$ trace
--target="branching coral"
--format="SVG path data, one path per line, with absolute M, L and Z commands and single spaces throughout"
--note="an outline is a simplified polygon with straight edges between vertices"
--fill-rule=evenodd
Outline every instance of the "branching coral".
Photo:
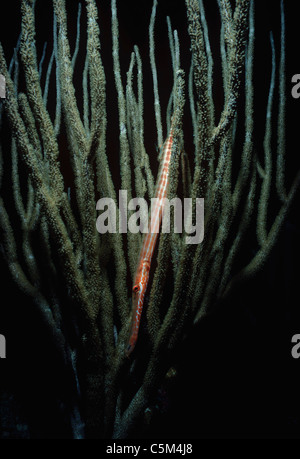
M 272 63 L 271 79 L 267 106 L 263 159 L 259 159 L 254 149 L 253 67 L 254 63 L 254 1 L 236 0 L 234 9 L 229 0 L 218 0 L 220 19 L 220 49 L 224 94 L 224 103 L 219 117 L 214 96 L 214 62 L 209 29 L 202 0 L 185 0 L 191 44 L 191 65 L 184 92 L 184 74 L 180 61 L 180 38 L 167 21 L 174 79 L 167 110 L 167 129 L 174 116 L 174 141 L 169 196 L 205 197 L 205 235 L 203 244 L 185 245 L 185 234 L 161 234 L 147 307 L 142 320 L 147 324 L 132 359 L 127 359 L 125 353 L 131 322 L 130 281 L 134 276 L 141 240 L 140 234 L 98 234 L 96 227 L 96 202 L 99 197 L 112 197 L 118 207 L 118 194 L 107 154 L 107 106 L 106 77 L 101 54 L 96 0 L 85 0 L 87 33 L 85 63 L 82 75 L 82 109 L 78 101 L 74 72 L 81 39 L 81 5 L 79 5 L 76 45 L 72 56 L 68 36 L 65 0 L 53 0 L 53 51 L 45 72 L 43 58 L 38 62 L 35 38 L 35 0 L 22 0 L 22 33 L 9 66 L 0 47 L 0 72 L 6 77 L 6 98 L 1 109 L 2 126 L 9 122 L 9 135 L 1 147 L 1 177 L 11 173 L 14 209 L 10 210 L 4 198 L 0 198 L 0 224 L 2 235 L 2 251 L 12 276 L 19 288 L 32 298 L 52 335 L 53 341 L 83 392 L 84 408 L 79 416 L 77 405 L 72 406 L 74 435 L 91 437 L 112 436 L 116 438 L 128 436 L 148 406 L 176 359 L 176 351 L 186 336 L 216 302 L 227 296 L 238 281 L 247 279 L 260 269 L 271 251 L 299 184 L 299 172 L 289 190 L 285 189 L 284 167 L 285 135 L 285 38 L 283 1 L 281 7 L 280 96 L 278 104 L 277 153 L 275 162 L 272 153 L 272 116 L 275 82 L 275 51 L 271 35 Z M 119 36 L 116 0 L 111 1 L 113 67 L 119 114 L 119 169 L 121 189 L 128 191 L 128 197 L 153 197 L 155 180 L 150 155 L 144 141 L 144 113 L 142 61 L 138 47 L 134 46 L 124 86 L 119 53 Z M 155 53 L 155 24 L 157 4 L 154 0 L 149 30 L 150 55 L 158 145 L 163 144 L 163 127 Z M 233 270 L 247 231 L 251 228 L 251 219 L 256 219 L 258 251 L 249 263 L 238 272 Z M 194 154 L 186 150 L 182 118 L 185 96 L 188 100 L 193 132 Z M 281 205 L 271 224 L 268 215 L 272 182 L 276 184 Z M 68 146 L 68 159 L 64 164 L 62 140 L 65 136 Z M 67 321 L 78 339 L 70 340 L 65 331 Z M 50 85 L 55 86 L 55 108 L 49 97 Z M 18 214 L 18 228 L 13 227 L 11 211 Z M 237 135 L 244 136 L 242 150 L 237 145 Z M 85 434 L 78 427 L 81 417 L 86 425 Z M 244 95 L 244 114 L 237 104 Z

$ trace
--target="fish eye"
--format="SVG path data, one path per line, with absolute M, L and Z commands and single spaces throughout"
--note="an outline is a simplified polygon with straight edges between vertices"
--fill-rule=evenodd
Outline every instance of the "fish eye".
M 133 290 L 134 293 L 137 293 L 139 289 L 139 286 L 137 285 L 135 285 L 132 290 Z

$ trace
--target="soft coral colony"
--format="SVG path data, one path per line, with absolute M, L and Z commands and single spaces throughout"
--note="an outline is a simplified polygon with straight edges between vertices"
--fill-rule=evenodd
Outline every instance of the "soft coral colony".
M 144 106 L 142 61 L 138 46 L 134 47 L 124 83 L 119 54 L 119 30 L 116 0 L 111 1 L 112 58 L 116 92 L 108 95 L 101 51 L 107 44 L 101 43 L 97 8 L 95 0 L 85 0 L 86 23 L 83 28 L 83 7 L 79 3 L 76 42 L 69 45 L 66 4 L 64 0 L 53 0 L 53 48 L 46 66 L 45 53 L 38 59 L 35 24 L 35 0 L 21 0 L 22 21 L 21 34 L 11 61 L 7 61 L 0 47 L 0 71 L 6 78 L 6 98 L 1 106 L 1 178 L 12 175 L 12 196 L 2 188 L 0 200 L 0 219 L 2 252 L 12 277 L 20 289 L 31 298 L 49 330 L 53 341 L 71 375 L 74 394 L 67 409 L 74 437 L 127 437 L 140 419 L 149 420 L 150 403 L 165 379 L 172 374 L 178 347 L 214 304 L 227 296 L 238 281 L 248 279 L 261 268 L 273 247 L 299 184 L 300 172 L 287 190 L 285 180 L 285 20 L 282 0 L 279 69 L 277 69 L 273 36 L 270 41 L 271 60 L 269 94 L 265 110 L 265 133 L 261 158 L 254 149 L 254 73 L 255 37 L 254 0 L 237 0 L 234 8 L 229 0 L 217 0 L 215 7 L 220 19 L 219 46 L 223 84 L 223 106 L 218 117 L 214 97 L 215 61 L 210 41 L 211 33 L 202 0 L 185 0 L 191 51 L 191 66 L 185 73 L 181 67 L 180 38 L 167 19 L 173 81 L 166 116 L 162 116 L 155 44 L 155 24 L 159 2 L 153 1 L 149 30 L 149 53 L 152 76 L 157 145 L 165 144 L 162 171 L 168 176 L 156 179 L 150 159 L 154 152 L 146 147 L 144 137 Z M 107 96 L 118 103 L 118 126 L 113 127 L 119 136 L 119 174 L 121 189 L 127 191 L 129 197 L 176 196 L 180 187 L 188 198 L 205 197 L 205 235 L 203 243 L 196 245 L 184 244 L 184 233 L 159 234 L 156 252 L 154 239 L 144 243 L 144 257 L 138 257 L 142 244 L 141 234 L 99 234 L 96 229 L 96 202 L 100 195 L 118 199 L 107 147 Z M 236 262 L 248 231 L 256 231 L 258 250 L 245 266 L 236 267 Z M 80 87 L 76 89 L 76 63 L 84 43 L 86 52 Z M 187 112 L 193 135 L 193 153 L 185 147 L 184 117 Z M 68 144 L 68 181 L 62 158 L 62 135 Z M 269 208 L 272 201 L 278 210 L 270 222 Z M 280 97 L 274 104 L 277 72 Z M 132 313 L 131 294 L 139 295 Z M 54 90 L 56 95 L 54 108 L 48 93 Z M 276 127 L 273 118 L 274 106 L 278 109 Z M 75 96 L 82 90 L 82 107 Z M 275 138 L 277 151 L 271 153 Z M 243 136 L 242 146 L 235 141 Z M 277 196 L 270 190 L 274 184 Z

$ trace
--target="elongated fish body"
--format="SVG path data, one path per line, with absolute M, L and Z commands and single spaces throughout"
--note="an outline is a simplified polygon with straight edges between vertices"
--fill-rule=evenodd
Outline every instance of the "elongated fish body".
M 158 231 L 161 224 L 164 200 L 167 196 L 169 184 L 169 176 L 173 138 L 173 128 L 171 128 L 169 136 L 165 143 L 162 160 L 154 198 L 157 198 L 151 212 L 151 227 L 149 222 L 148 228 L 149 232 L 145 235 L 139 258 L 139 261 L 136 272 L 132 292 L 132 300 L 133 312 L 131 333 L 126 351 L 128 358 L 134 349 L 137 341 L 140 323 L 144 302 L 145 295 L 149 279 L 151 264 L 152 259 L 158 236 Z

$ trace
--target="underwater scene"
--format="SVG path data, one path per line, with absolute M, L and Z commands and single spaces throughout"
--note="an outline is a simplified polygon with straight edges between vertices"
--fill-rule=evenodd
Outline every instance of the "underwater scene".
M 0 3 L 0 261 L 2 293 L 0 311 L 0 439 L 103 439 L 110 442 L 106 453 L 139 453 L 139 449 L 123 449 L 123 440 L 161 439 L 149 452 L 191 454 L 194 440 L 226 438 L 300 438 L 300 315 L 299 288 L 300 228 L 299 210 L 300 160 L 299 149 L 300 89 L 300 59 L 298 49 L 300 6 L 298 0 L 13 0 Z

